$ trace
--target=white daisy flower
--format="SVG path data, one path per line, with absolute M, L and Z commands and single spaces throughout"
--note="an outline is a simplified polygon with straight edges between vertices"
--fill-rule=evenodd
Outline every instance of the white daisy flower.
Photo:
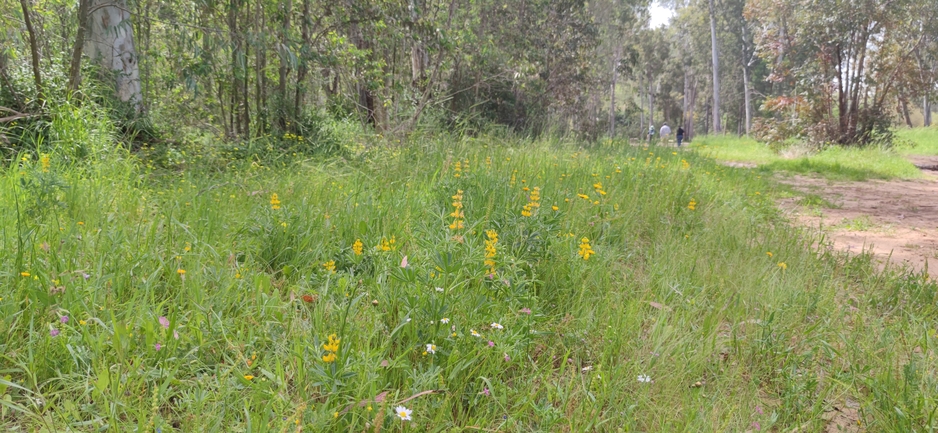
M 439 320 L 443 324 L 448 324 L 450 320 L 449 318 L 445 318 L 445 317 Z
M 436 348 L 436 346 L 432 344 L 426 344 L 426 352 L 430 354 L 435 354 Z
M 473 329 L 470 329 L 470 332 L 472 336 L 477 337 L 481 337 L 481 333 L 480 335 L 476 330 Z
M 637 380 L 642 383 L 650 383 L 653 381 L 652 380 L 649 375 L 640 374 L 642 375 L 638 375 Z
M 411 413 L 412 415 L 412 410 L 408 409 L 403 406 L 396 406 L 395 411 L 396 415 L 403 421 L 408 421 L 412 420 Z
M 499 324 L 500 323 L 493 322 L 490 326 L 494 329 L 504 329 L 503 325 Z
M 441 287 L 437 287 L 436 286 L 435 291 L 440 292 L 444 292 L 444 289 Z

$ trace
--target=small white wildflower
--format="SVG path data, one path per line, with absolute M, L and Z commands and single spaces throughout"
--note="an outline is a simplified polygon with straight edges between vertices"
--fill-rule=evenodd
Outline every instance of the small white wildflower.
M 470 329 L 470 332 L 472 336 L 477 337 L 481 337 L 481 333 L 480 335 L 476 330 L 473 329 Z
M 652 381 L 652 379 L 647 375 L 642 374 L 637 376 L 637 378 L 639 382 L 644 383 L 651 383 Z
M 490 326 L 494 329 L 504 329 L 503 325 L 499 324 L 500 323 L 493 322 Z
M 408 409 L 403 406 L 396 406 L 395 411 L 396 415 L 403 421 L 408 421 L 412 420 L 411 413 L 412 415 L 412 410 Z
M 426 344 L 426 352 L 430 354 L 435 354 L 436 348 L 437 347 L 433 344 Z
M 440 319 L 440 322 L 443 324 L 448 324 L 450 320 L 449 319 L 444 317 L 445 318 Z
M 594 368 L 591 366 L 586 366 L 581 369 L 583 373 L 584 372 L 588 372 L 592 370 Z
M 436 287 L 435 290 L 436 291 L 441 293 L 445 291 L 444 290 L 442 287 Z

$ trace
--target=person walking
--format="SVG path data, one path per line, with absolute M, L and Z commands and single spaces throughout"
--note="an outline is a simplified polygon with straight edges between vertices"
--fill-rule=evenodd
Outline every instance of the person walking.
M 652 144 L 655 132 L 655 128 L 653 124 L 649 124 L 648 132 L 647 137 L 649 144 Z
M 680 125 L 676 131 L 677 147 L 681 147 L 682 142 L 684 137 L 684 131 L 683 129 Z
M 670 134 L 672 132 L 670 128 L 667 124 L 668 123 L 664 122 L 660 130 L 660 137 L 659 139 L 663 142 L 661 143 L 667 144 L 668 141 L 667 141 Z

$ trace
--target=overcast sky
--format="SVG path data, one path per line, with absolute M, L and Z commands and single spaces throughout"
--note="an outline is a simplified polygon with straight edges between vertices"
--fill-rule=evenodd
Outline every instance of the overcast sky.
M 668 24 L 668 22 L 674 13 L 671 9 L 663 7 L 656 3 L 651 5 L 650 10 L 651 19 L 650 20 L 650 27 L 654 28 Z

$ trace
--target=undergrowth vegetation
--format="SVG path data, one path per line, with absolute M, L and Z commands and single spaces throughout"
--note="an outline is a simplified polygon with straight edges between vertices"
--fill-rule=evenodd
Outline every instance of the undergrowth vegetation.
M 871 431 L 925 431 L 936 428 L 936 284 L 925 275 L 876 274 L 867 255 L 849 257 L 811 247 L 813 242 L 786 224 L 772 205 L 772 186 L 752 172 L 724 167 L 693 153 L 608 142 L 587 146 L 575 141 L 495 137 L 414 136 L 407 144 L 380 142 L 378 137 L 340 138 L 342 156 L 312 158 L 254 144 L 213 144 L 179 149 L 175 163 L 155 164 L 145 156 L 167 148 L 130 153 L 117 146 L 104 124 L 79 125 L 90 117 L 65 116 L 33 151 L 15 154 L 0 179 L 0 340 L 0 426 L 5 430 L 48 431 L 478 431 L 821 431 L 825 413 L 850 401 L 859 407 L 859 424 Z M 86 143 L 85 156 L 76 159 L 74 142 Z

